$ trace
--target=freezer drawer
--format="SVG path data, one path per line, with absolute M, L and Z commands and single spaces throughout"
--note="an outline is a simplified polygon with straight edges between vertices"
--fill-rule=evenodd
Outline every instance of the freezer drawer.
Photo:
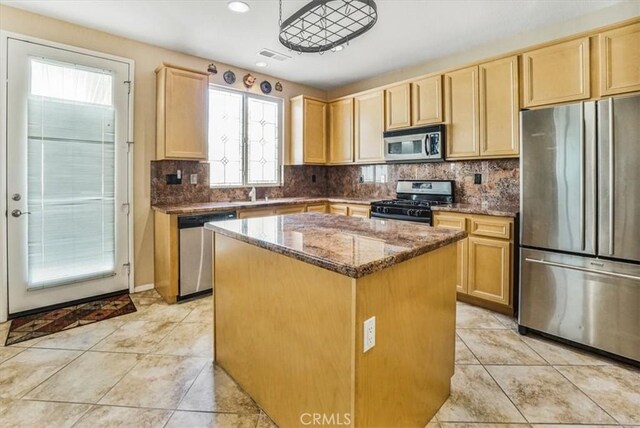
M 554 253 L 527 249 L 522 248 L 520 256 L 521 268 L 521 296 L 519 312 L 519 324 L 523 326 L 635 360 L 640 361 L 640 266 L 624 263 L 604 261 L 600 259 Z

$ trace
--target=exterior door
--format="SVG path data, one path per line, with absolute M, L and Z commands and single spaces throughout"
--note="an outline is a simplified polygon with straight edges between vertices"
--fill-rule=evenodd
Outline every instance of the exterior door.
M 128 181 L 128 139 L 130 67 L 128 63 L 9 37 L 7 47 L 7 176 L 8 314 L 14 314 L 118 291 L 129 290 Z

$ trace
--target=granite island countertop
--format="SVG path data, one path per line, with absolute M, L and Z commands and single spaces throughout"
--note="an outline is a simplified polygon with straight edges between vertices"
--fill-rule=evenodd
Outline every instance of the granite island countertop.
M 476 204 L 454 203 L 453 204 L 441 205 L 436 205 L 431 207 L 432 211 L 444 211 L 461 213 L 470 214 L 487 215 L 509 217 L 517 217 L 519 210 L 519 206 L 508 204 Z
M 437 228 L 417 223 L 371 219 L 315 213 L 303 213 L 268 217 L 228 220 L 206 223 L 205 228 L 219 234 L 252 244 L 353 278 L 359 278 L 437 249 L 465 238 L 467 232 L 451 229 Z
M 260 199 L 254 202 L 245 200 L 241 201 L 223 201 L 196 203 L 172 204 L 165 204 L 151 205 L 154 210 L 167 214 L 194 214 L 236 210 L 243 209 L 274 207 L 299 204 L 328 203 L 339 203 L 368 205 L 373 202 L 381 199 L 379 198 L 360 198 L 338 197 L 292 197 L 290 198 L 278 198 L 266 200 Z

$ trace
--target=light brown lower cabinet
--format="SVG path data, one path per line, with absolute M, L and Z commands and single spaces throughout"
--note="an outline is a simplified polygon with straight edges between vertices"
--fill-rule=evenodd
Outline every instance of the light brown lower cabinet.
M 343 215 L 348 215 L 348 208 L 346 204 L 330 204 L 329 208 L 329 212 L 330 214 Z
M 320 213 L 327 213 L 327 204 L 323 203 L 319 204 L 313 204 L 307 205 L 307 212 Z
M 468 231 L 469 236 L 465 239 L 458 242 L 458 266 L 457 285 L 458 299 L 466 302 L 483 306 L 509 314 L 513 314 L 514 238 L 514 218 L 480 215 L 472 215 L 448 212 L 434 212 L 434 226 Z
M 259 217 L 270 216 L 275 214 L 275 208 L 266 208 L 264 209 L 253 209 L 241 210 L 237 212 L 237 216 L 239 219 L 254 218 Z
M 275 214 L 277 215 L 292 214 L 302 213 L 306 212 L 306 208 L 308 208 L 304 205 L 293 205 L 295 206 L 290 206 L 280 207 L 275 209 Z

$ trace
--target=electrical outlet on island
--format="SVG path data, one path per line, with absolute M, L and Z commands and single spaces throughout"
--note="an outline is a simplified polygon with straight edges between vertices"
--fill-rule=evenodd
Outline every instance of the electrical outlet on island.
M 375 346 L 375 320 L 376 322 L 375 316 L 364 321 L 363 349 L 363 353 L 368 351 Z

